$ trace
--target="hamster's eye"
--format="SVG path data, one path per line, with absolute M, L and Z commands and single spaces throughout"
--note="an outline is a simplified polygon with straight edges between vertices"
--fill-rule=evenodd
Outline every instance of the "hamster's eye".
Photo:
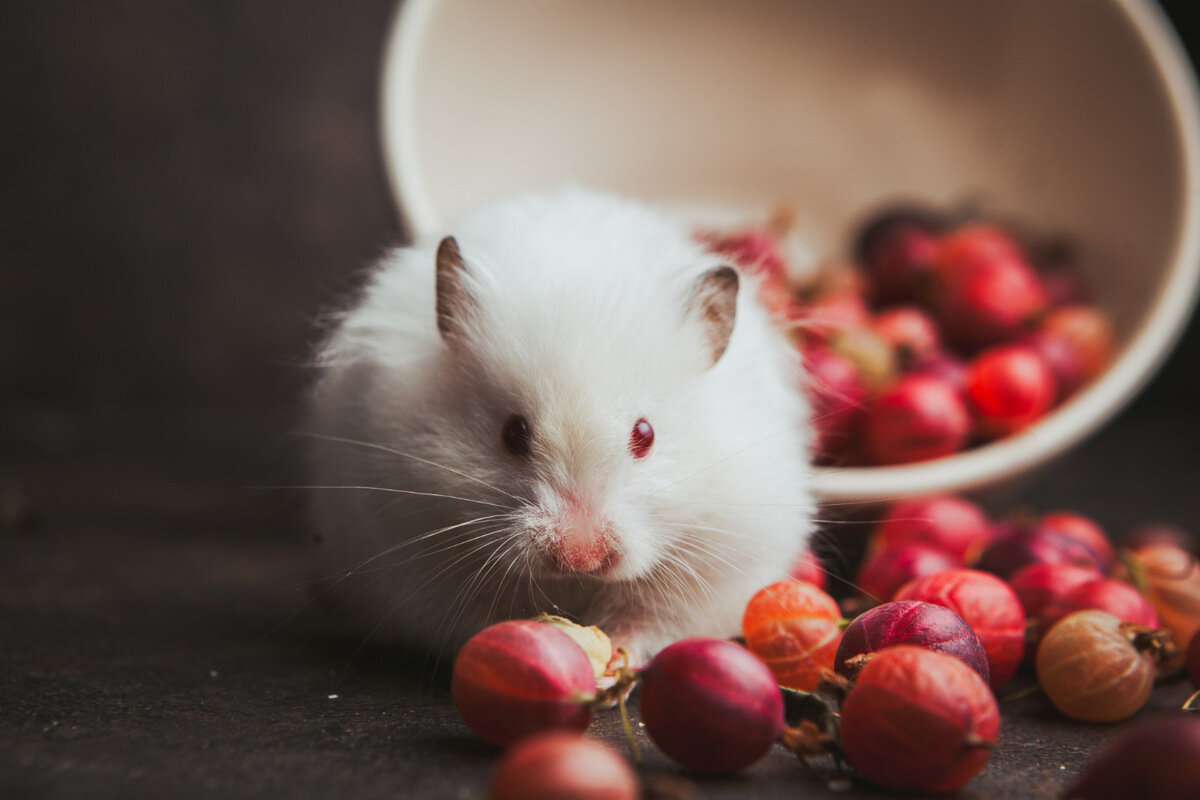
M 646 419 L 639 419 L 635 424 L 632 430 L 629 443 L 630 451 L 635 458 L 642 458 L 647 455 L 654 442 L 654 429 Z
M 519 457 L 527 457 L 531 451 L 532 430 L 527 420 L 521 415 L 515 414 L 506 421 L 502 429 L 501 438 L 503 446 L 511 455 Z

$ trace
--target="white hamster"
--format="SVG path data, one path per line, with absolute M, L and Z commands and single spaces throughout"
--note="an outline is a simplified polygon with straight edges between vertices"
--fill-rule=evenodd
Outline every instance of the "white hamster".
M 744 605 L 756 590 L 784 576 L 811 532 L 810 419 L 797 353 L 758 301 L 754 276 L 737 272 L 696 242 L 688 228 L 664 212 L 614 196 L 575 189 L 501 202 L 466 216 L 445 233 L 386 256 L 352 306 L 340 315 L 321 353 L 312 402 L 314 508 L 326 575 L 335 576 L 337 601 L 377 639 L 400 639 L 446 652 L 492 621 L 554 611 L 603 628 L 640 663 L 671 642 L 689 635 L 736 635 Z

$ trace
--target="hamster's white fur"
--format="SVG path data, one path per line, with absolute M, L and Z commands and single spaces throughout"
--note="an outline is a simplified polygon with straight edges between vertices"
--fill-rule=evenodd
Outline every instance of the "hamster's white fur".
M 461 335 L 450 340 L 438 332 L 435 266 L 440 236 L 387 255 L 352 309 L 341 315 L 321 354 L 312 410 L 315 485 L 313 500 L 326 573 L 336 578 L 337 599 L 375 638 L 404 640 L 449 651 L 490 622 L 553 610 L 602 627 L 641 662 L 670 642 L 689 635 L 734 636 L 746 601 L 758 588 L 783 577 L 811 531 L 810 422 L 796 353 L 757 300 L 754 278 L 740 274 L 732 336 L 714 364 L 710 323 L 691 301 L 700 278 L 724 262 L 695 243 L 687 228 L 650 207 L 607 195 L 574 190 L 502 202 L 467 216 L 446 231 L 458 241 L 469 306 L 458 311 Z M 565 572 L 547 558 L 563 525 L 577 512 L 610 539 L 616 566 L 596 574 Z M 515 413 L 529 420 L 531 451 L 523 457 L 505 449 L 500 431 Z M 630 452 L 630 432 L 640 418 L 653 425 L 654 444 L 642 459 Z

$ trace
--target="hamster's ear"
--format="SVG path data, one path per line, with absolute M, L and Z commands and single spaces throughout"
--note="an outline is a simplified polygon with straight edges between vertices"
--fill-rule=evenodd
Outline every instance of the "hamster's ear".
M 701 275 L 694 285 L 687 309 L 689 314 L 702 325 L 714 364 L 720 359 L 727 347 L 734 328 L 739 280 L 738 274 L 734 268 L 726 265 L 714 268 Z
M 462 334 L 464 317 L 469 312 L 470 298 L 465 286 L 465 265 L 456 240 L 451 236 L 446 236 L 439 244 L 436 257 L 436 316 L 439 333 L 447 343 L 451 343 Z

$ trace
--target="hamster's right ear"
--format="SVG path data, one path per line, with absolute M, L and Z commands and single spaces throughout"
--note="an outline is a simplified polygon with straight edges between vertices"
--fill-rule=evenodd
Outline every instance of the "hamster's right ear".
M 713 364 L 719 360 L 728 346 L 735 323 L 737 296 L 740 282 L 736 270 L 729 266 L 720 266 L 705 272 L 694 284 L 688 306 L 688 313 L 702 324 Z
M 463 335 L 464 319 L 469 312 L 471 300 L 465 284 L 465 265 L 457 241 L 451 236 L 446 236 L 439 244 L 436 257 L 436 317 L 438 330 L 445 342 L 452 344 Z

